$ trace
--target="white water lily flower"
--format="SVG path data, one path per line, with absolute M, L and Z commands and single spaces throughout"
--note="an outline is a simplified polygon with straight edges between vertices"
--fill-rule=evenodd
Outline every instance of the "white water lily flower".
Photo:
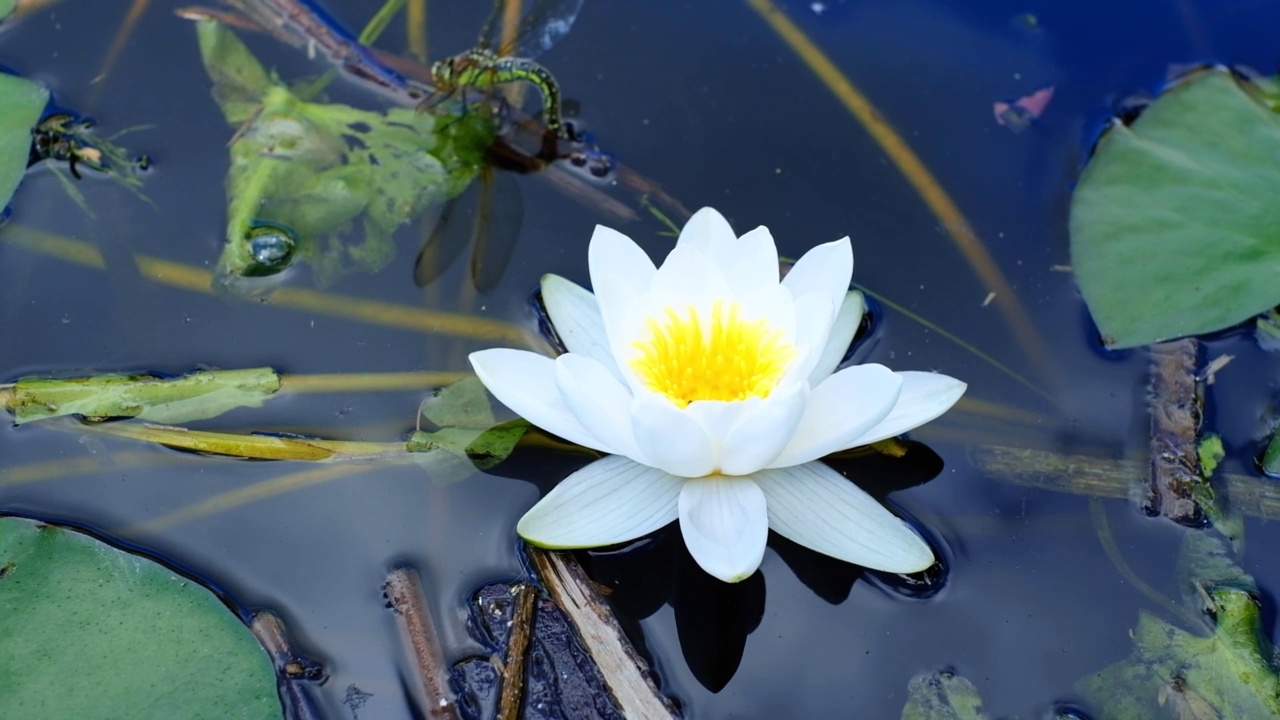
M 862 294 L 848 291 L 854 261 L 848 238 L 814 247 L 780 281 L 777 250 L 769 231 L 762 226 L 738 238 L 722 215 L 706 207 L 691 218 L 660 268 L 627 236 L 597 226 L 588 253 L 594 294 L 554 274 L 542 279 L 543 301 L 567 352 L 554 359 L 526 351 L 493 348 L 469 356 L 478 376 L 497 399 L 536 426 L 578 444 L 610 454 L 570 475 L 519 521 L 518 533 L 532 544 L 552 548 L 580 548 L 616 544 L 648 534 L 677 519 L 692 557 L 710 574 L 728 582 L 744 580 L 760 566 L 769 528 L 806 547 L 845 561 L 889 572 L 916 572 L 934 563 L 932 550 L 912 529 L 855 485 L 816 458 L 896 436 L 940 416 L 960 398 L 966 384 L 942 374 L 893 371 L 876 363 L 837 369 L 864 313 Z

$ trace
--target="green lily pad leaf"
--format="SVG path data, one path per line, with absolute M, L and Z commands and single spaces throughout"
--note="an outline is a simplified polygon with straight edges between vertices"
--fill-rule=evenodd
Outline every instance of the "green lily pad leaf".
M 272 662 L 245 625 L 212 592 L 160 565 L 101 543 L 81 533 L 19 518 L 0 518 L 0 634 L 5 649 L 0 655 L 0 718 L 90 718 L 123 717 L 139 720 L 192 717 L 278 720 L 282 715 Z
M 215 274 L 215 287 L 235 293 L 255 295 L 268 292 L 298 260 L 307 263 L 318 283 L 325 286 L 349 271 L 379 272 L 395 258 L 394 232 L 460 193 L 484 166 L 484 151 L 492 144 L 497 128 L 489 113 L 465 112 L 445 116 L 401 107 L 378 113 L 336 103 L 322 103 L 269 75 L 232 31 L 211 20 L 197 23 L 202 60 L 214 84 L 213 96 L 234 131 L 230 145 L 231 166 L 226 177 L 227 219 L 225 241 Z
M 1263 636 L 1257 592 L 1252 579 L 1231 561 L 1223 545 L 1202 532 L 1193 532 L 1184 544 L 1179 569 L 1187 605 L 1212 622 L 1209 634 L 1187 632 L 1143 610 L 1133 634 L 1134 649 L 1131 657 L 1079 682 L 1078 688 L 1097 710 L 1099 720 L 1133 720 L 1169 716 L 1159 707 L 1171 705 L 1175 718 L 1241 720 L 1280 716 L 1280 680 L 1271 662 L 1272 652 Z
M 17 0 L 0 0 L 0 20 L 3 20 L 15 10 L 17 5 Z
M 477 376 L 468 376 L 433 393 L 420 406 L 420 417 L 438 429 L 414 432 L 405 447 L 412 453 L 430 453 L 439 449 L 466 463 L 445 474 L 467 476 L 476 468 L 483 470 L 493 467 L 507 458 L 529 427 L 528 422 L 518 419 L 497 425 L 487 392 Z M 431 459 L 432 470 L 438 473 L 441 467 L 439 459 Z
M 1100 141 L 1074 192 L 1070 216 L 1072 265 L 1085 300 L 1108 348 L 1122 348 L 1215 331 L 1241 322 L 1280 303 L 1280 286 L 1274 280 L 1280 269 L 1280 206 L 1275 203 L 1280 187 L 1280 117 L 1262 100 L 1256 87 L 1224 70 L 1206 70 L 1167 90 L 1128 127 L 1116 122 Z
M 493 426 L 496 421 L 491 406 L 488 394 L 479 378 L 475 376 L 466 376 L 447 386 L 437 389 L 421 403 L 419 410 L 422 419 L 438 427 L 454 427 L 487 429 Z
M 908 684 L 908 699 L 901 716 L 901 720 L 987 720 L 987 716 L 982 713 L 982 701 L 975 686 L 969 680 L 950 672 L 916 675 Z
M 211 418 L 240 407 L 259 407 L 281 388 L 281 378 L 271 367 L 240 370 L 200 370 L 177 378 L 161 378 L 149 375 L 110 375 L 73 379 L 22 379 L 14 385 L 9 407 L 18 424 L 57 416 L 77 415 L 96 419 L 134 417 L 164 424 L 175 424 Z
M 8 205 L 26 170 L 32 141 L 31 130 L 39 120 L 48 101 L 49 93 L 45 87 L 33 81 L 0 72 L 0 211 Z

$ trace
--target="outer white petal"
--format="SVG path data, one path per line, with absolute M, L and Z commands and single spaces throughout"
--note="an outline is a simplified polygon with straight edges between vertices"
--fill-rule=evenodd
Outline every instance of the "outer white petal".
M 516 531 L 530 543 L 546 548 L 582 548 L 614 544 L 640 537 L 666 525 L 677 518 L 678 499 L 683 481 L 661 471 L 618 456 L 609 456 L 596 461 L 575 472 L 559 484 L 521 518 Z
M 712 208 L 704 207 L 693 214 L 681 231 L 676 245 L 688 244 L 699 248 L 706 253 L 711 253 L 713 245 L 728 243 L 736 240 L 736 235 L 727 221 L 719 212 Z
M 555 362 L 550 358 L 528 351 L 509 349 L 490 349 L 471 353 L 469 359 L 478 377 L 489 391 L 502 403 L 535 426 L 577 444 L 616 455 L 616 449 L 598 438 L 577 420 L 560 394 L 556 383 Z
M 748 475 L 766 466 L 779 455 L 794 433 L 803 414 L 809 393 L 807 385 L 793 382 L 789 387 L 780 387 L 766 398 L 749 400 L 739 404 L 754 406 L 744 412 L 722 440 L 720 454 L 720 472 L 726 475 Z
M 898 399 L 902 381 L 898 374 L 881 365 L 867 364 L 846 368 L 830 376 L 812 390 L 803 416 L 789 444 L 768 467 L 775 468 L 801 464 L 848 447 L 887 416 Z
M 897 373 L 903 380 L 901 392 L 895 405 L 886 417 L 847 447 L 856 447 L 899 435 L 922 425 L 942 415 L 956 403 L 967 388 L 967 384 L 954 378 L 937 373 L 907 371 Z
M 590 428 L 591 433 L 620 454 L 642 463 L 646 460 L 638 451 L 631 426 L 631 407 L 633 399 L 629 390 L 599 362 L 585 356 L 569 353 L 555 359 L 556 381 L 560 394 L 570 411 L 583 427 Z
M 935 560 L 932 550 L 910 527 L 850 481 L 819 461 L 793 467 L 762 471 L 753 476 L 765 496 L 770 527 L 781 535 L 820 553 L 872 569 L 898 573 L 918 572 L 931 566 Z
M 865 301 L 860 291 L 850 291 L 846 295 L 833 322 L 825 345 L 809 376 L 809 384 L 814 387 L 835 371 L 851 344 L 865 312 Z
M 548 274 L 541 279 L 542 299 L 555 330 L 569 352 L 589 357 L 601 363 L 617 376 L 622 377 L 611 352 L 597 300 L 590 291 L 558 275 Z
M 702 477 L 715 471 L 719 453 L 701 423 L 691 414 L 683 411 L 663 398 L 640 396 L 632 405 L 632 428 L 639 451 L 650 464 L 674 475 L 687 478 Z
M 685 481 L 678 502 L 681 533 L 692 556 L 706 572 L 726 582 L 739 582 L 754 573 L 762 561 L 769 528 L 765 497 L 759 486 L 749 478 L 714 476 Z
M 624 313 L 636 297 L 648 292 L 656 272 L 653 262 L 644 251 L 627 236 L 602 226 L 597 226 L 590 242 L 588 256 L 591 282 L 607 333 L 618 314 Z
M 798 298 L 812 292 L 821 293 L 830 300 L 832 307 L 838 307 L 847 292 L 852 277 L 853 259 L 850 241 L 846 238 L 816 246 L 807 252 L 796 263 L 781 282 Z

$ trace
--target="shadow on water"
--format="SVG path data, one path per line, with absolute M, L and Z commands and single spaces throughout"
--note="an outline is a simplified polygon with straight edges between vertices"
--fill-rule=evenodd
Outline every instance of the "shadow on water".
M 1025 444 L 1052 450 L 1103 446 L 1119 458 L 1145 446 L 1143 359 L 1097 354 L 1066 264 L 1066 199 L 1095 127 L 1122 96 L 1159 86 L 1169 63 L 1224 59 L 1272 71 L 1280 5 L 1261 3 L 1088 2 L 1046 10 L 1028 27 L 1016 2 L 786 2 L 784 10 L 866 94 L 927 165 L 992 251 L 1044 343 L 1056 377 L 1046 377 L 1024 354 L 940 224 L 878 146 L 745 3 L 692 8 L 670 4 L 587 3 L 572 32 L 543 58 L 608 148 L 690 207 L 715 205 L 742 231 L 766 224 L 787 256 L 846 234 L 854 238 L 855 281 L 956 334 L 1046 390 L 1048 401 L 932 331 L 889 310 L 860 358 L 905 370 L 939 370 L 970 382 L 970 398 L 1013 407 L 1045 421 L 998 425 L 963 410 L 916 433 L 904 462 L 852 457 L 836 465 L 917 523 L 946 560 L 944 576 L 905 579 L 864 572 L 773 537 L 761 571 L 740 586 L 719 585 L 696 570 L 674 526 L 630 546 L 582 554 L 583 560 L 670 691 L 697 717 L 897 717 L 913 674 L 951 668 L 977 682 L 992 716 L 1037 717 L 1058 703 L 1078 703 L 1074 682 L 1129 653 L 1129 631 L 1146 600 L 1118 574 L 1099 542 L 1085 498 L 1002 483 L 969 463 L 969 444 Z M 2 61 L 51 85 L 60 104 L 93 113 L 104 126 L 158 125 L 127 139 L 156 160 L 143 188 L 155 209 L 114 184 L 89 178 L 78 184 L 96 218 L 78 209 L 48 174 L 33 173 L 19 192 L 11 222 L 93 243 L 107 259 L 107 273 L 0 243 L 0 312 L 8 340 L 0 346 L 0 381 L 40 373 L 272 366 L 291 374 L 461 369 L 475 343 L 271 302 L 247 302 L 150 282 L 121 259 L 137 253 L 208 269 L 220 252 L 229 130 L 211 99 L 191 26 L 158 6 L 143 16 L 107 79 L 94 84 L 108 29 L 121 22 L 119 4 L 67 0 L 0 34 Z M 153 523 L 197 502 L 307 468 L 199 457 L 25 425 L 0 433 L 0 511 L 72 520 L 158 553 L 225 589 L 239 607 L 276 609 L 310 653 L 328 665 L 327 698 L 336 718 L 355 687 L 361 720 L 405 717 L 399 648 L 378 590 L 388 568 L 400 562 L 419 567 L 451 658 L 478 651 L 457 620 L 475 587 L 521 574 L 513 524 L 536 498 L 583 459 L 522 462 L 457 484 L 438 484 L 416 466 L 373 467 L 160 528 Z M 613 224 L 534 178 L 516 178 L 524 207 L 520 238 L 483 301 L 467 294 L 469 263 L 454 262 L 423 290 L 414 283 L 413 262 L 423 228 L 400 232 L 395 263 L 376 275 L 352 274 L 326 289 L 340 295 L 471 312 L 534 329 L 526 298 L 544 272 L 586 282 L 586 244 L 595 223 Z M 208 421 L 207 429 L 291 429 L 344 439 L 394 440 L 411 430 L 421 393 L 303 394 Z M 1108 500 L 1115 542 L 1138 575 L 1172 597 L 1178 530 Z M 1238 356 L 1214 392 L 1253 408 L 1241 376 L 1277 378 L 1273 363 L 1241 337 L 1214 339 L 1209 352 Z M 482 18 L 475 8 L 432 3 L 430 47 L 454 53 L 471 45 Z M 1260 435 L 1256 417 L 1210 417 L 1228 444 L 1228 465 L 1248 471 Z M 1020 134 L 995 122 L 992 105 L 1055 86 L 1051 105 Z M 250 47 L 286 78 L 315 75 L 321 66 L 265 37 L 248 37 Z M 1280 543 L 1274 524 L 1250 522 L 1248 566 L 1263 588 L 1275 587 L 1277 569 L 1260 561 Z M 93 473 L 12 483 L 18 467 L 87 457 L 98 463 Z M 672 240 L 648 220 L 619 226 L 654 256 L 664 255 Z M 352 85 L 338 83 L 329 94 L 353 105 L 380 102 Z M 328 9 L 354 26 L 365 4 L 334 1 Z M 403 42 L 403 27 L 392 25 L 388 48 Z

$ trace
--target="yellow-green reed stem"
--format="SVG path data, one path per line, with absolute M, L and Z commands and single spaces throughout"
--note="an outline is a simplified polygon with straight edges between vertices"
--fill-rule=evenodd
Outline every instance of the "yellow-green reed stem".
M 405 7 L 406 0 L 386 0 L 379 10 L 367 23 L 358 37 L 359 43 L 363 45 L 371 45 L 376 42 L 399 11 Z
M 883 296 L 868 289 L 864 286 L 855 284 L 856 288 L 893 310 L 903 315 L 956 344 L 966 351 L 990 365 L 1025 387 L 1056 405 L 1057 401 L 1051 394 L 986 353 L 969 343 L 903 306 L 893 302 Z
M 292 491 L 369 471 L 371 467 L 344 465 L 315 468 L 285 475 L 246 487 L 216 495 L 173 512 L 120 530 L 119 534 L 133 537 L 161 532 L 179 525 Z
M 407 40 L 410 54 L 421 63 L 425 64 L 428 60 L 427 29 L 427 0 L 409 0 L 406 12 Z
M 370 324 L 405 329 L 437 335 L 449 335 L 506 345 L 527 345 L 530 333 L 516 324 L 492 319 L 351 297 L 301 288 L 282 287 L 271 295 L 271 306 L 313 312 Z M 73 263 L 97 269 L 105 269 L 105 262 L 96 247 L 89 243 L 11 223 L 0 230 L 0 243 L 7 243 Z M 145 255 L 134 255 L 142 278 L 162 285 L 202 293 L 212 293 L 212 275 L 207 270 Z

